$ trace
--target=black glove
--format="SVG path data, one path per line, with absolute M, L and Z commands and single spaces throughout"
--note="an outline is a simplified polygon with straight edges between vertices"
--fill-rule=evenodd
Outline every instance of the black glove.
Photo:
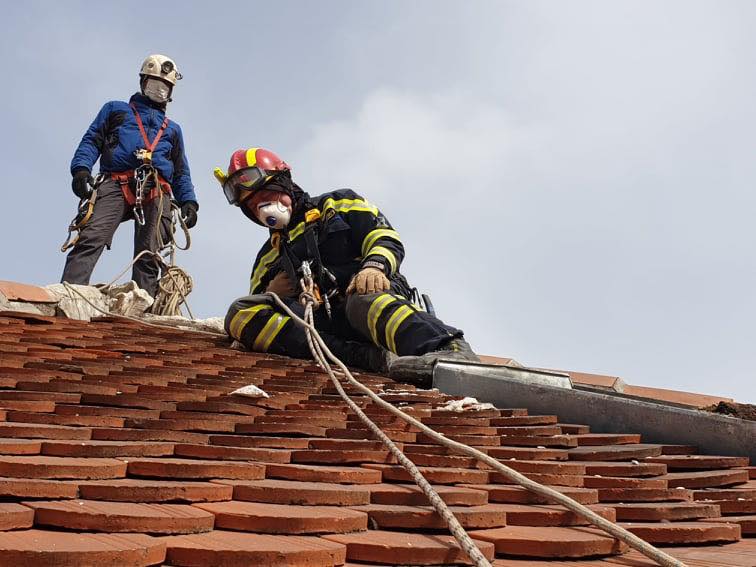
M 181 215 L 188 229 L 196 226 L 197 218 L 198 204 L 193 201 L 188 201 L 180 205 Z
M 77 170 L 73 173 L 72 186 L 72 190 L 75 195 L 81 199 L 88 198 L 91 192 L 90 184 L 94 183 L 89 170 L 82 168 Z

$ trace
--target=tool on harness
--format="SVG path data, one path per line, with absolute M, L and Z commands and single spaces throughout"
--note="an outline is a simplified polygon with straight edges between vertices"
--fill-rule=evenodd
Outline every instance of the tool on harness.
M 416 305 L 425 311 L 432 316 L 436 316 L 435 309 L 429 295 L 425 294 L 421 294 L 416 287 L 411 288 L 411 293 L 410 300 Z
M 285 238 L 279 236 L 276 240 L 280 254 L 281 266 L 293 281 L 299 281 L 298 275 L 303 269 L 305 262 L 312 277 L 318 296 L 318 305 L 322 304 L 325 308 L 328 319 L 332 317 L 331 300 L 340 293 L 338 282 L 334 274 L 324 266 L 320 255 L 319 246 L 322 235 L 321 230 L 323 219 L 318 208 L 311 208 L 305 212 L 305 218 L 306 226 L 302 234 L 306 248 L 306 260 L 300 260 L 291 249 L 287 231 L 283 231 Z
M 77 243 L 82 229 L 90 221 L 97 198 L 97 191 L 99 186 L 106 177 L 100 173 L 94 179 L 91 183 L 87 182 L 91 187 L 91 191 L 87 197 L 80 199 L 76 216 L 70 222 L 68 228 L 68 234 L 65 241 L 59 251 L 65 252 Z M 72 236 L 75 231 L 76 236 Z

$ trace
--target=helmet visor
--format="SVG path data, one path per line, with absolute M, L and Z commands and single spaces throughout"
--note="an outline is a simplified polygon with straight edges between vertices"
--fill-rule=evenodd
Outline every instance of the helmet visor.
M 262 185 L 266 177 L 265 171 L 258 167 L 249 167 L 234 172 L 223 185 L 223 191 L 230 205 L 237 205 L 248 199 L 254 190 Z

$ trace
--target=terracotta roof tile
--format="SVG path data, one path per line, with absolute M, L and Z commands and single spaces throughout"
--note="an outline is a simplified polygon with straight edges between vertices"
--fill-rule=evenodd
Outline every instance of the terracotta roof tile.
M 306 482 L 267 479 L 256 481 L 216 480 L 215 482 L 232 486 L 234 500 L 275 504 L 325 506 L 353 506 L 369 504 L 371 496 L 370 486 L 356 485 L 334 484 L 322 482 Z
M 0 280 L 0 294 L 4 295 L 9 301 L 16 301 L 36 303 L 54 303 L 55 299 L 43 288 L 32 285 L 14 282 Z
M 214 530 L 210 533 L 170 537 L 165 540 L 168 549 L 167 560 L 172 565 L 211 565 L 215 566 L 234 565 L 270 565 L 283 564 L 295 567 L 330 567 L 334 565 L 343 565 L 346 557 L 346 546 L 313 536 L 287 536 Z
M 217 528 L 262 533 L 298 535 L 304 534 L 345 533 L 366 530 L 368 523 L 367 514 L 346 508 L 330 506 L 296 506 L 253 502 L 231 501 L 225 502 L 196 504 L 194 505 L 215 515 L 215 524 Z
M 96 531 L 110 533 L 130 532 L 156 534 L 176 534 L 205 532 L 213 529 L 214 515 L 190 505 L 130 503 L 81 500 L 67 500 L 65 501 L 29 501 L 24 504 L 34 511 L 34 523 L 38 526 L 47 526 L 72 530 Z
M 233 491 L 231 487 L 222 485 L 217 482 L 158 480 L 128 478 L 103 481 L 91 481 L 81 482 L 78 487 L 79 495 L 83 498 L 91 500 L 105 500 L 127 502 L 208 502 L 231 500 Z
M 467 564 L 471 563 L 452 536 L 425 535 L 412 533 L 372 530 L 368 532 L 340 535 L 326 535 L 324 539 L 346 545 L 348 560 L 363 562 L 372 562 L 391 565 L 414 564 L 436 565 Z M 484 556 L 490 560 L 494 557 L 494 545 L 481 542 L 479 547 Z
M 374 504 L 409 506 L 422 506 L 427 504 L 427 498 L 420 488 L 414 484 L 393 484 L 383 483 L 364 487 L 370 490 L 370 502 Z M 486 491 L 477 489 L 473 487 L 436 485 L 434 489 L 442 500 L 449 505 L 460 506 L 481 506 L 487 503 L 489 499 Z
M 85 565 L 117 565 L 124 567 L 144 567 L 158 564 L 164 560 L 166 551 L 165 543 L 156 538 L 142 534 L 67 533 L 33 529 L 24 531 L 0 532 L 0 555 L 6 564 L 21 567 L 31 567 L 39 565 L 52 565 L 63 567 L 79 567 Z
M 734 542 L 739 540 L 741 536 L 740 526 L 736 523 L 690 522 L 676 522 L 663 523 L 621 523 L 619 524 L 649 543 L 662 544 L 708 544 Z
M 128 464 L 129 475 L 140 477 L 171 479 L 204 479 L 219 478 L 242 479 L 259 479 L 265 477 L 265 465 L 230 461 L 224 461 L 181 459 L 132 459 Z
M 105 317 L 86 322 L 26 315 L 0 316 L 0 419 L 0 444 L 0 517 L 0 554 L 15 564 L 82 564 L 149 565 L 165 562 L 174 566 L 240 564 L 341 565 L 347 560 L 370 564 L 465 563 L 463 554 L 404 470 L 339 397 L 325 376 L 308 362 L 229 349 L 224 340 L 177 330 L 163 330 Z M 701 542 L 699 549 L 677 548 L 692 565 L 753 565 L 742 558 L 755 551 L 741 535 L 752 535 L 756 509 L 756 470 L 739 457 L 696 456 L 696 447 L 647 443 L 634 433 L 605 435 L 578 424 L 561 423 L 556 415 L 530 415 L 525 408 L 452 411 L 440 408 L 451 397 L 368 374 L 359 374 L 364 383 L 427 424 L 584 503 L 609 519 L 617 518 L 663 545 Z M 632 552 L 617 558 L 626 548 L 563 509 L 509 482 L 507 477 L 440 445 L 357 393 L 353 399 L 414 460 L 438 492 L 479 540 L 484 552 L 497 566 L 545 564 L 539 559 L 571 557 L 570 566 L 651 564 Z M 249 398 L 229 393 L 251 382 L 269 392 L 271 398 Z M 202 530 L 206 533 L 151 538 L 145 533 L 172 534 Z M 37 529 L 30 529 L 35 510 Z
M 34 520 L 34 511 L 30 507 L 15 503 L 0 503 L 0 531 L 14 530 L 18 529 L 31 528 Z
M 405 506 L 393 504 L 388 505 L 378 504 L 372 504 L 363 506 L 353 507 L 351 509 L 366 513 L 375 527 L 379 529 L 397 530 L 420 529 L 442 530 L 446 528 L 446 522 L 429 506 Z M 502 505 L 494 504 L 485 504 L 478 506 L 450 506 L 449 508 L 463 527 L 467 529 L 481 529 L 507 526 L 506 510 Z
M 545 527 L 509 526 L 505 528 L 475 531 L 469 533 L 472 537 L 494 543 L 496 547 L 496 552 L 504 554 L 535 557 L 568 558 L 575 558 L 613 555 L 626 551 L 627 546 L 607 536 L 602 532 L 594 528 L 578 527 Z

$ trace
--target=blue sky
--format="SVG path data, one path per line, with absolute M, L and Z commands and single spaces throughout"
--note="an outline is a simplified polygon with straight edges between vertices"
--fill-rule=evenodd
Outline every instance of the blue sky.
M 168 114 L 182 125 L 201 210 L 191 250 L 177 259 L 195 278 L 190 304 L 199 317 L 222 315 L 233 299 L 246 292 L 252 260 L 265 235 L 224 200 L 211 174 L 214 165 L 226 166 L 231 151 L 248 145 L 272 148 L 293 166 L 295 179 L 311 194 L 349 186 L 380 206 L 401 233 L 408 252 L 403 269 L 413 284 L 430 293 L 442 318 L 464 329 L 478 352 L 513 357 L 528 365 L 609 373 L 640 384 L 721 394 L 756 403 L 754 331 L 756 275 L 754 252 L 756 89 L 756 5 L 748 2 L 469 1 L 331 2 L 161 2 L 148 8 L 105 2 L 29 2 L 8 4 L 0 28 L 5 85 L 0 94 L 4 129 L 0 149 L 6 201 L 0 235 L 4 242 L 0 278 L 44 285 L 58 281 L 64 260 L 58 249 L 75 206 L 67 166 L 80 137 L 104 101 L 128 98 L 137 88 L 139 64 L 149 52 L 174 56 L 183 75 Z M 110 281 L 130 260 L 132 228 L 124 223 L 96 269 L 93 281 Z

